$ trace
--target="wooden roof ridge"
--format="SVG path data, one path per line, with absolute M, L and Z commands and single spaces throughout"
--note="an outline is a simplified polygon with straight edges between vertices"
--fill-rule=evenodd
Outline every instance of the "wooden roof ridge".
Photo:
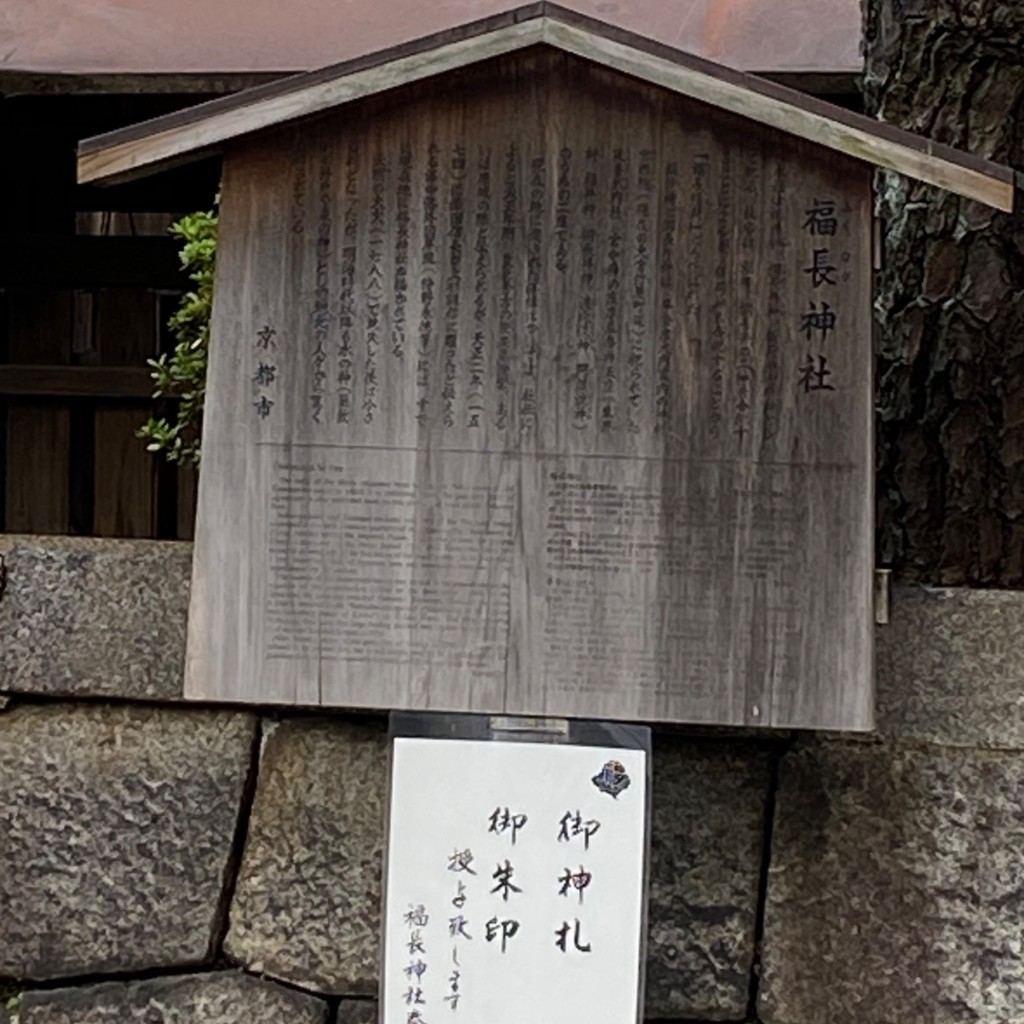
M 542 43 L 685 96 L 701 101 L 883 168 L 901 173 L 1008 212 L 1014 205 L 1015 175 L 1011 168 L 885 124 L 764 79 L 723 66 L 542 0 L 388 49 L 256 87 L 116 131 L 86 139 L 79 144 L 78 181 L 112 184 L 213 152 L 225 141 L 498 56 Z

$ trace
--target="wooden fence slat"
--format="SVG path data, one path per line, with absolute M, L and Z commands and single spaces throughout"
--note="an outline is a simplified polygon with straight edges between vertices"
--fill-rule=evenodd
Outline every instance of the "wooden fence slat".
M 157 528 L 157 468 L 155 460 L 136 433 L 149 414 L 148 406 L 98 407 L 95 418 L 96 441 L 94 531 L 101 536 L 142 537 L 154 536 Z M 156 353 L 156 297 L 151 290 L 101 289 L 96 294 L 96 346 L 100 360 L 104 364 L 140 364 Z
M 70 416 L 67 404 L 51 402 L 11 402 L 7 414 L 5 527 L 12 532 L 62 533 L 69 530 L 69 452 Z M 9 294 L 9 357 L 12 364 L 36 363 L 53 364 L 44 368 L 57 372 L 65 368 L 70 356 L 72 293 L 64 290 L 12 290 Z M 18 374 L 19 366 L 2 367 L 3 372 Z
M 177 518 L 177 539 L 188 540 L 193 539 L 194 535 L 198 477 L 198 472 L 194 466 L 188 465 L 179 468 L 178 475 Z
M 72 292 L 63 289 L 23 288 L 8 291 L 10 307 L 9 332 L 9 359 L 12 364 L 25 364 L 67 365 L 70 357 L 72 314 Z
M 97 536 L 118 537 L 152 537 L 155 533 L 155 459 L 135 433 L 148 416 L 148 407 L 133 406 L 128 408 L 100 408 L 95 415 L 95 433 L 96 443 L 94 532 Z
M 68 469 L 69 413 L 67 408 L 50 404 L 17 404 L 11 405 L 8 411 L 6 457 L 7 473 L 5 526 L 8 532 L 68 533 Z

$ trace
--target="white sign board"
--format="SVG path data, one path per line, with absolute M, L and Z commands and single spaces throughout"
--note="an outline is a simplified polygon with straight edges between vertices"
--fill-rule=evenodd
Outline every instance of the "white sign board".
M 383 1024 L 564 1024 L 569 1020 L 595 1024 L 632 1024 L 638 1017 L 645 888 L 646 754 L 633 749 L 480 741 L 397 738 L 393 753 L 381 1002 Z

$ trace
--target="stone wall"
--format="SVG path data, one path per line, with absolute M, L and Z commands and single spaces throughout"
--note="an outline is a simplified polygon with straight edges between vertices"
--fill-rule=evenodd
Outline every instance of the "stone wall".
M 374 1015 L 386 742 L 382 718 L 201 706 L 180 701 L 190 549 L 170 543 L 0 537 L 9 583 L 0 603 L 0 912 L 0 1019 L 29 1024 L 279 1021 L 368 1024 Z M 656 732 L 646 1016 L 657 1021 L 760 1021 L 764 1024 L 1007 1024 L 1024 1019 L 1024 646 L 1024 594 L 907 588 L 894 594 L 892 623 L 878 631 L 879 722 L 872 737 Z

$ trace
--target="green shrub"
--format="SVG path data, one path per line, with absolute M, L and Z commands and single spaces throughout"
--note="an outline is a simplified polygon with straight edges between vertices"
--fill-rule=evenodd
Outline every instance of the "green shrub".
M 180 253 L 181 263 L 196 287 L 185 294 L 169 323 L 176 340 L 174 351 L 149 361 L 155 385 L 154 398 L 168 397 L 178 399 L 175 420 L 151 417 L 137 434 L 148 441 L 147 451 L 164 452 L 169 461 L 180 464 L 198 463 L 200 459 L 200 426 L 205 394 L 218 220 L 215 212 L 197 212 L 184 217 L 171 227 L 171 232 L 184 243 Z

